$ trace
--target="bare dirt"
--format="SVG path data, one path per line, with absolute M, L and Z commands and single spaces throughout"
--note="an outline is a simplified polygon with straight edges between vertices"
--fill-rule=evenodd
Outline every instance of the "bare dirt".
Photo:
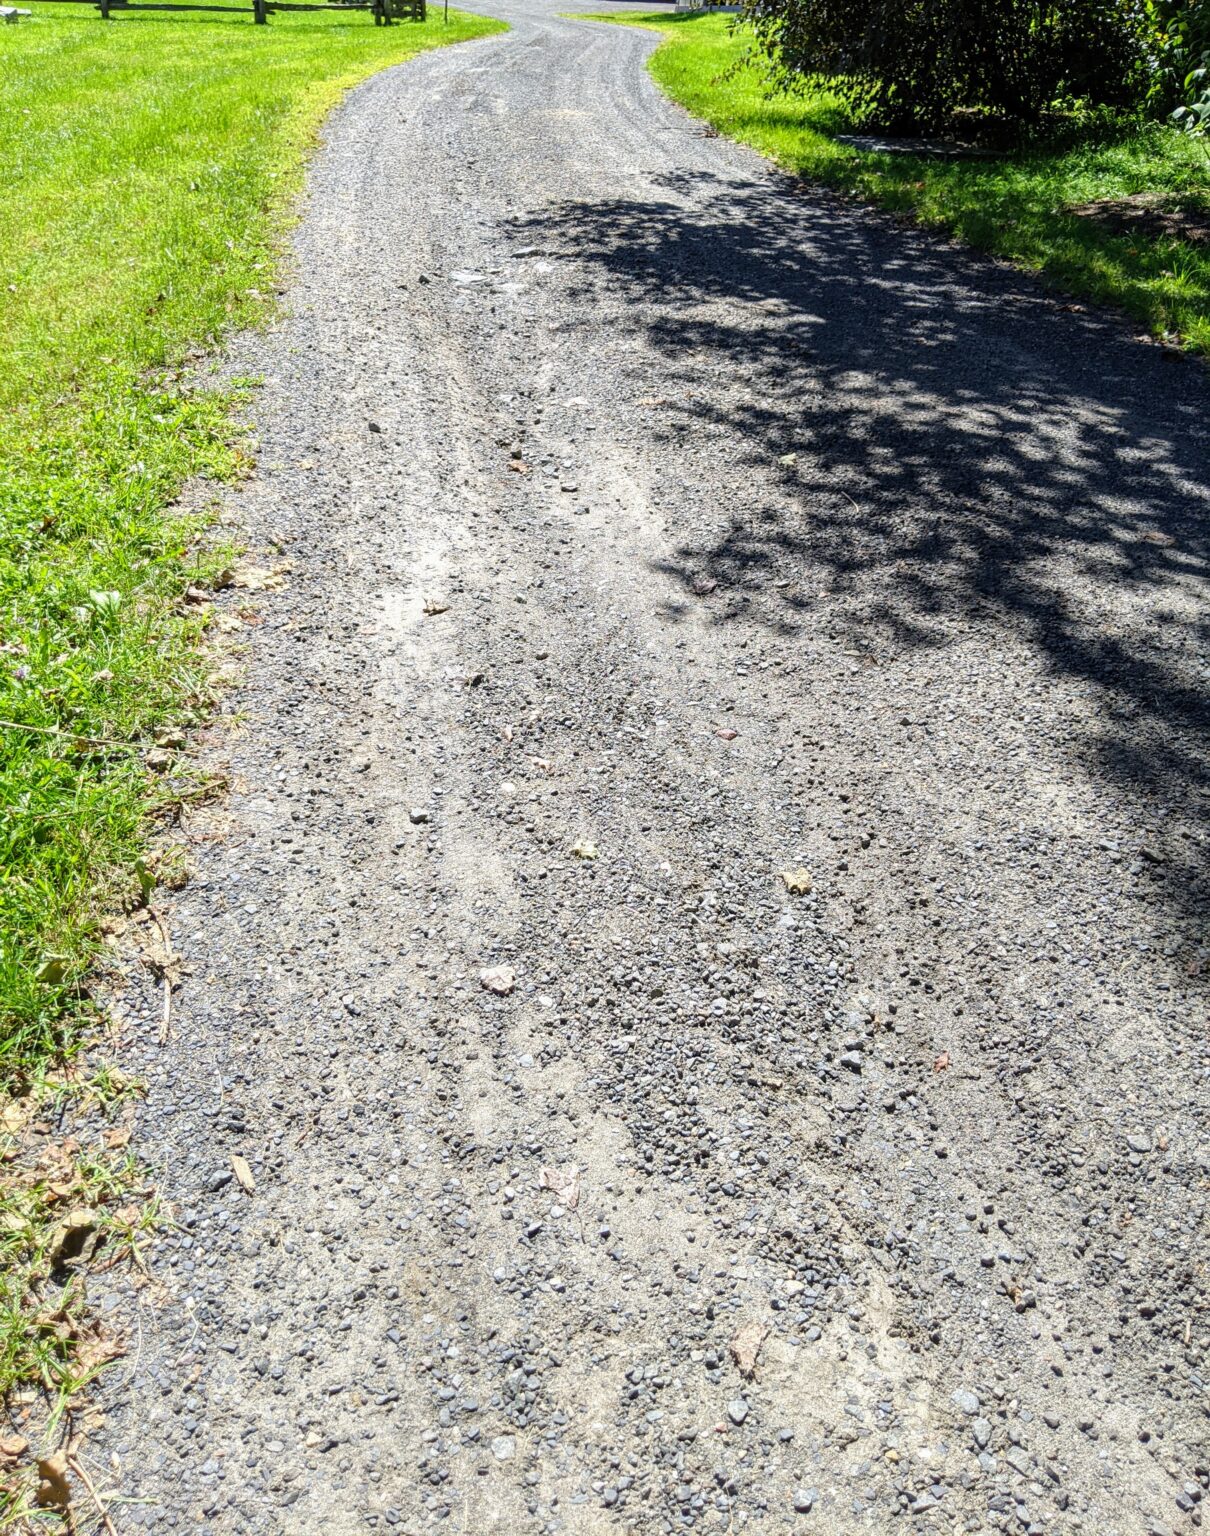
M 130 1062 L 150 1083 L 138 1138 L 180 1220 L 155 1243 L 147 1286 L 106 1300 L 132 1351 L 107 1381 L 107 1426 L 88 1453 L 119 1530 L 237 1533 L 821 1531 L 1182 1533 L 1199 1523 L 1207 1482 L 1206 634 L 1208 393 L 1204 368 L 1134 339 L 1116 318 L 1066 312 L 1027 279 L 781 178 L 663 101 L 642 68 L 651 35 L 559 19 L 548 0 L 505 0 L 510 34 L 426 56 L 361 86 L 332 118 L 313 170 L 287 317 L 271 336 L 241 341 L 230 366 L 258 373 L 259 473 L 227 506 L 285 590 L 220 596 L 229 615 L 255 607 L 233 725 L 208 749 L 234 776 L 230 803 L 192 822 L 196 877 L 167 914 L 185 967 L 166 1047 L 157 993 L 129 998 Z
M 1069 208 L 1072 214 L 1108 229 L 1112 233 L 1149 239 L 1183 240 L 1198 243 L 1210 241 L 1210 207 L 1204 201 L 1176 199 L 1155 194 L 1140 193 L 1120 198 L 1106 198 Z

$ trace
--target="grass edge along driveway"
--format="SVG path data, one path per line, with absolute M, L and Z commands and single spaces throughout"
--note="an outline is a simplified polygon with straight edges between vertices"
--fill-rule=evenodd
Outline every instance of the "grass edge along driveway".
M 423 49 L 500 30 L 502 24 L 465 14 L 375 29 L 366 13 L 279 15 L 261 29 L 246 15 L 132 14 L 104 24 L 90 6 L 35 5 L 33 19 L 7 31 L 0 63 L 0 120 L 16 125 L 0 171 L 0 207 L 5 208 L 5 269 L 0 286 L 0 783 L 0 1081 L 20 1085 L 63 1045 L 62 1020 L 74 1011 L 99 901 L 132 879 L 146 794 L 163 799 L 164 773 L 148 770 L 143 746 L 174 752 L 179 732 L 204 714 L 206 659 L 197 646 L 204 620 L 181 597 L 206 573 L 198 520 L 172 509 L 173 499 L 190 476 L 232 477 L 244 461 L 229 411 L 237 392 L 197 388 L 189 366 L 227 334 L 271 314 L 293 208 L 320 121 L 348 86 Z
M 748 145 L 803 178 L 842 189 L 1038 273 L 1057 290 L 1122 309 L 1151 334 L 1202 353 L 1210 353 L 1210 243 L 1115 233 L 1069 211 L 1095 200 L 1149 194 L 1210 207 L 1210 149 L 1162 123 L 1143 126 L 1129 134 L 1065 149 L 1037 150 L 997 159 L 947 161 L 920 156 L 860 152 L 835 140 L 847 127 L 840 105 L 823 91 L 767 94 L 756 65 L 738 65 L 751 41 L 730 16 L 694 14 L 588 14 L 576 18 L 635 26 L 658 32 L 664 39 L 649 59 L 650 74 L 671 98 L 723 134 Z
M 461 13 L 376 29 L 367 13 L 281 14 L 257 28 L 250 14 L 129 13 L 104 24 L 91 6 L 33 5 L 0 49 L 0 116 L 7 137 L 0 172 L 5 247 L 0 299 L 0 1388 L 15 1435 L 0 1438 L 0 1530 L 21 1522 L 36 1479 L 32 1464 L 63 1433 L 65 1405 L 113 1352 L 88 1319 L 81 1278 L 62 1269 L 64 1224 L 109 1255 L 133 1250 L 152 1215 L 126 1142 L 131 1087 L 102 1050 L 79 1052 L 101 1019 L 90 993 L 107 933 L 183 876 L 182 809 L 205 788 L 182 748 L 215 705 L 214 651 L 206 645 L 205 587 L 228 557 L 204 531 L 212 516 L 174 505 L 187 480 L 236 478 L 248 462 L 231 411 L 247 390 L 199 385 L 197 363 L 226 335 L 272 315 L 303 169 L 323 117 L 349 86 L 422 50 L 500 31 L 503 23 Z M 54 1132 L 55 1110 L 68 1097 L 78 1106 L 70 1139 Z

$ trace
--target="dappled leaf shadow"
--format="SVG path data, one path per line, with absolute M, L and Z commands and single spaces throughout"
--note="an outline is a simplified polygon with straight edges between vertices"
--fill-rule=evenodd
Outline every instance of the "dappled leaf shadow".
M 906 647 L 946 647 L 973 624 L 1023 640 L 1092 704 L 1079 723 L 1080 749 L 1090 771 L 1109 776 L 1149 814 L 1176 813 L 1201 836 L 1207 811 L 1207 513 L 1210 504 L 1210 389 L 1204 365 L 1132 338 L 1122 321 L 1061 305 L 1029 279 L 827 195 L 777 183 L 685 171 L 652 179 L 651 196 L 562 205 L 516 223 L 517 237 L 536 241 L 590 290 L 596 268 L 639 303 L 627 309 L 667 365 L 665 429 L 678 441 L 722 428 L 744 442 L 752 496 L 713 518 L 706 540 L 683 539 L 669 570 L 691 593 L 706 578 L 730 594 L 718 622 L 740 614 L 791 636 L 826 596 L 831 623 L 843 622 L 859 651 L 884 657 Z M 1164 887 L 1176 903 L 1195 908 L 1206 896 L 1206 871 L 1197 838 L 1184 838 Z M 805 578 L 815 593 L 785 595 Z

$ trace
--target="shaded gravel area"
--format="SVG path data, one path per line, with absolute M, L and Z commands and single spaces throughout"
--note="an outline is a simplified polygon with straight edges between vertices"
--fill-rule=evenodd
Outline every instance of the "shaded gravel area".
M 170 931 L 186 966 L 166 1047 L 155 993 L 126 1001 L 131 1062 L 151 1084 L 138 1136 L 181 1223 L 154 1245 L 147 1284 L 107 1299 L 133 1340 L 90 1454 L 131 1500 L 112 1511 L 120 1531 L 573 1533 L 714 1531 L 1172 1533 L 1199 1526 L 1208 1479 L 1206 876 L 1207 374 L 1094 315 L 1069 312 L 1025 279 L 781 178 L 664 102 L 642 70 L 650 35 L 563 20 L 539 0 L 503 0 L 510 34 L 426 56 L 359 87 L 331 120 L 312 177 L 289 316 L 272 336 L 241 344 L 234 367 L 261 372 L 259 473 L 229 504 L 267 563 L 289 561 L 286 591 L 220 597 L 228 616 L 248 615 L 240 729 L 216 733 L 210 752 L 234 777 L 228 805 L 192 819 L 196 880 L 172 900 Z M 231 1177 L 232 1153 L 249 1160 L 255 1194 Z M 498 994 L 480 976 L 503 966 L 516 985 Z

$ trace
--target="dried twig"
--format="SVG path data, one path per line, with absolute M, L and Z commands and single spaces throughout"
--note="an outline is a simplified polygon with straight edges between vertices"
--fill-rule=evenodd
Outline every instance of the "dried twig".
M 165 1045 L 170 1041 L 172 1016 L 171 991 L 172 990 L 171 969 L 177 962 L 178 958 L 173 951 L 168 933 L 158 913 L 152 910 L 151 915 L 161 937 L 165 955 L 164 972 L 162 977 L 163 995 L 163 1007 L 161 1024 L 158 1038 L 161 1045 Z
M 158 1038 L 161 1045 L 166 1045 L 171 1037 L 171 981 L 165 976 L 162 983 L 163 989 L 163 1006 L 162 1019 Z
M 77 1456 L 68 1454 L 68 1465 L 85 1486 L 99 1514 L 104 1529 L 108 1536 L 118 1536 L 116 1528 L 90 1477 Z
M 67 731 L 59 727 L 46 727 L 0 719 L 0 728 L 57 737 L 91 746 L 102 746 L 133 751 L 141 750 L 140 744 Z

